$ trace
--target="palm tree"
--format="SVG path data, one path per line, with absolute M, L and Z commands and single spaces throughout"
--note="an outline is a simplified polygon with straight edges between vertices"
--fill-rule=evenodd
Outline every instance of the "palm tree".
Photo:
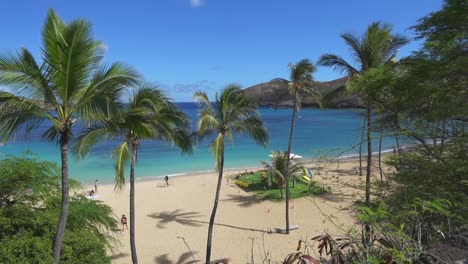
M 281 198 L 284 198 L 283 188 L 285 187 L 285 182 L 286 176 L 288 172 L 287 168 L 288 162 L 287 154 L 283 151 L 272 151 L 271 158 L 272 156 L 271 163 L 263 161 L 261 162 L 269 172 L 270 170 L 271 181 L 276 180 L 280 189 L 281 194 Z M 300 163 L 296 163 L 291 165 L 289 169 L 289 173 L 294 175 L 299 174 L 305 175 L 306 173 L 304 166 Z
M 293 98 L 291 123 L 290 132 L 288 143 L 287 156 L 288 158 L 286 176 L 286 234 L 289 234 L 289 203 L 290 191 L 289 182 L 291 171 L 290 172 L 291 162 L 291 154 L 292 142 L 294 131 L 296 116 L 297 112 L 300 110 L 301 104 L 301 96 L 299 91 L 303 90 L 310 91 L 311 83 L 313 82 L 312 73 L 316 70 L 312 63 L 307 59 L 303 59 L 295 64 L 289 63 L 290 72 L 290 76 L 289 91 Z
M 202 91 L 195 92 L 194 97 L 199 106 L 198 121 L 198 133 L 201 138 L 217 133 L 215 139 L 211 142 L 210 149 L 214 156 L 216 165 L 216 171 L 219 173 L 215 198 L 209 224 L 206 257 L 206 264 L 210 264 L 212 239 L 212 232 L 218 204 L 223 173 L 224 163 L 224 146 L 226 137 L 233 142 L 233 133 L 243 133 L 253 138 L 256 143 L 266 146 L 268 141 L 268 134 L 260 115 L 257 110 L 257 105 L 255 101 L 244 93 L 238 85 L 232 84 L 225 87 L 220 95 L 216 93 L 214 103 L 210 102 L 206 93 Z
M 96 122 L 83 133 L 74 147 L 74 152 L 81 158 L 88 154 L 92 146 L 104 140 L 119 138 L 123 138 L 123 142 L 113 150 L 113 157 L 115 161 L 115 188 L 122 189 L 125 183 L 125 165 L 130 161 L 130 240 L 132 259 L 132 263 L 138 263 L 135 240 L 135 169 L 141 140 L 157 139 L 173 143 L 184 152 L 190 152 L 192 148 L 192 143 L 191 136 L 188 130 L 190 123 L 186 115 L 177 108 L 162 92 L 155 87 L 142 86 L 133 94 L 127 107 L 123 107 L 118 115 L 113 116 L 104 122 Z
M 333 54 L 324 54 L 319 58 L 318 65 L 322 66 L 331 67 L 338 71 L 345 72 L 350 76 L 363 73 L 373 68 L 376 68 L 391 62 L 400 47 L 408 43 L 408 39 L 401 35 L 391 33 L 392 29 L 391 25 L 374 22 L 368 26 L 367 30 L 363 36 L 355 36 L 349 33 L 345 33 L 341 35 L 346 44 L 351 48 L 352 55 L 359 67 L 355 68 L 341 57 Z M 362 96 L 366 97 L 367 153 L 366 188 L 366 204 L 369 205 L 370 201 L 370 183 L 372 154 L 372 142 L 371 113 L 372 101 L 368 91 L 363 91 Z
M 23 48 L 18 52 L 5 53 L 0 55 L 0 84 L 17 88 L 16 94 L 0 91 L 0 142 L 7 142 L 16 132 L 25 131 L 27 135 L 32 130 L 45 123 L 50 126 L 41 136 L 46 140 L 59 144 L 61 156 L 61 180 L 62 196 L 61 211 L 53 248 L 54 262 L 59 263 L 69 208 L 69 188 L 68 161 L 69 143 L 73 136 L 72 130 L 78 120 L 103 120 L 107 115 L 116 111 L 118 99 L 125 87 L 135 83 L 137 75 L 132 69 L 117 63 L 102 66 L 101 62 L 103 58 L 104 49 L 102 43 L 93 38 L 91 23 L 81 19 L 75 20 L 67 24 L 57 16 L 54 10 L 49 10 L 42 33 L 43 46 L 42 51 L 42 62 L 38 62 L 27 49 Z

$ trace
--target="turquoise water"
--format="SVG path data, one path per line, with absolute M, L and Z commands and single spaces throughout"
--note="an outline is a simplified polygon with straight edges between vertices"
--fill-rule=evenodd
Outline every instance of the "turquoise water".
M 298 114 L 293 141 L 293 152 L 307 158 L 312 158 L 325 154 L 352 154 L 358 152 L 362 122 L 362 110 L 332 110 L 302 109 Z M 209 140 L 199 143 L 192 155 L 181 155 L 178 149 L 166 143 L 155 141 L 146 141 L 141 143 L 136 170 L 137 178 L 160 177 L 166 175 L 175 175 L 193 172 L 210 171 L 214 170 L 214 162 L 213 157 L 209 151 Z M 268 161 L 270 150 L 287 150 L 291 113 L 290 109 L 259 109 L 270 135 L 269 145 L 265 148 L 257 145 L 250 139 L 242 135 L 235 136 L 233 144 L 227 143 L 225 158 L 225 168 L 238 168 L 260 166 L 260 160 Z M 85 183 L 92 183 L 96 178 L 101 182 L 112 182 L 114 177 L 113 164 L 110 150 L 120 142 L 114 141 L 104 143 L 95 147 L 87 158 L 79 161 L 71 157 L 70 164 L 70 176 Z M 28 150 L 38 154 L 41 159 L 58 162 L 60 158 L 59 146 L 49 142 L 45 142 L 40 138 L 43 128 L 39 128 L 27 140 L 18 135 L 14 142 L 8 143 L 0 147 L 0 155 L 11 154 L 19 154 Z M 192 103 L 180 103 L 179 106 L 195 120 L 196 116 L 196 106 Z M 393 138 L 386 138 L 383 145 L 385 150 L 395 145 Z M 374 145 L 377 151 L 377 140 Z

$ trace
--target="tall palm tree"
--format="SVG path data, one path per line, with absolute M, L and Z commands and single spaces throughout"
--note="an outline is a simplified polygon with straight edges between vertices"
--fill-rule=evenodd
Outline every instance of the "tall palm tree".
M 349 33 L 345 33 L 341 35 L 346 44 L 351 48 L 351 54 L 358 67 L 353 66 L 338 55 L 330 54 L 324 54 L 319 58 L 318 65 L 322 66 L 331 67 L 338 71 L 345 72 L 350 76 L 358 75 L 371 69 L 379 67 L 392 62 L 399 48 L 408 43 L 408 39 L 401 35 L 397 34 L 392 34 L 392 27 L 387 24 L 382 24 L 379 22 L 374 22 L 368 26 L 367 30 L 363 36 L 356 36 Z M 372 140 L 371 115 L 372 99 L 368 91 L 364 91 L 360 94 L 365 97 L 366 103 L 367 147 L 366 192 L 366 204 L 370 204 L 370 183 L 372 154 Z
M 201 138 L 213 134 L 217 134 L 215 138 L 211 143 L 210 148 L 214 156 L 216 165 L 216 170 L 218 173 L 218 179 L 217 186 L 213 208 L 210 219 L 208 232 L 206 258 L 205 264 L 209 264 L 211 256 L 212 234 L 214 222 L 218 205 L 224 165 L 224 152 L 225 148 L 224 146 L 226 137 L 232 142 L 234 133 L 243 133 L 254 139 L 255 143 L 266 146 L 268 141 L 268 134 L 257 108 L 256 102 L 242 91 L 238 85 L 232 84 L 225 87 L 220 94 L 216 93 L 214 104 L 210 102 L 206 93 L 202 91 L 195 92 L 194 97 L 199 106 L 198 117 L 198 133 Z
M 118 98 L 126 86 L 131 85 L 136 81 L 137 75 L 132 69 L 117 63 L 102 66 L 101 62 L 103 58 L 104 49 L 102 43 L 94 39 L 91 24 L 83 19 L 74 20 L 67 25 L 54 11 L 49 10 L 42 32 L 43 47 L 41 57 L 42 62 L 37 61 L 28 50 L 24 48 L 17 52 L 0 54 L 0 84 L 18 89 L 16 93 L 0 92 L 0 140 L 5 143 L 17 132 L 26 131 L 26 135 L 41 124 L 46 124 L 50 126 L 42 135 L 43 139 L 59 144 L 61 157 L 61 178 L 62 196 L 61 211 L 53 248 L 54 262 L 59 263 L 69 208 L 69 184 L 68 161 L 69 143 L 73 136 L 72 130 L 77 121 L 103 120 L 108 114 L 116 112 Z
M 283 190 L 285 186 L 286 178 L 288 171 L 287 167 L 288 165 L 288 157 L 286 152 L 282 151 L 272 151 L 271 158 L 272 156 L 271 163 L 269 162 L 262 161 L 262 163 L 269 172 L 270 170 L 271 180 L 275 179 L 276 180 L 280 189 L 281 194 L 281 198 L 284 198 Z M 306 173 L 304 166 L 300 163 L 296 163 L 291 165 L 289 169 L 289 173 L 294 175 L 299 174 L 305 175 Z
M 291 173 L 290 169 L 291 165 L 291 156 L 292 142 L 294 131 L 296 116 L 301 107 L 301 96 L 300 91 L 303 90 L 309 91 L 313 80 L 312 74 L 316 69 L 311 62 L 307 59 L 303 59 L 295 64 L 291 63 L 289 64 L 290 72 L 290 76 L 289 91 L 293 99 L 292 110 L 290 133 L 288 143 L 287 155 L 288 159 L 287 165 L 286 180 L 286 234 L 289 234 L 289 207 L 290 189 L 289 182 Z
M 133 263 L 138 263 L 135 240 L 135 169 L 141 140 L 157 139 L 173 143 L 184 152 L 190 152 L 192 148 L 192 138 L 188 130 L 190 123 L 186 115 L 182 112 L 159 90 L 155 87 L 151 87 L 143 86 L 136 91 L 131 98 L 128 106 L 123 106 L 119 114 L 113 116 L 105 122 L 96 122 L 85 131 L 79 138 L 77 143 L 74 147 L 74 152 L 81 158 L 88 154 L 92 146 L 104 140 L 119 138 L 123 138 L 123 142 L 113 150 L 113 157 L 115 161 L 115 188 L 122 189 L 125 183 L 125 165 L 130 161 L 130 240 L 132 259 Z

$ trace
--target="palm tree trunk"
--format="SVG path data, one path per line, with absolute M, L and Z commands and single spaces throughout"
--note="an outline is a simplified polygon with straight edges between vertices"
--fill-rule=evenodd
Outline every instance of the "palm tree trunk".
M 366 174 L 365 197 L 365 202 L 366 206 L 370 206 L 370 197 L 371 177 L 372 155 L 372 145 L 371 110 L 371 100 L 368 96 L 367 107 L 367 111 L 366 115 L 367 119 L 367 163 Z M 370 223 L 366 221 L 365 223 L 364 242 L 364 246 L 367 252 L 371 245 L 371 232 Z M 366 259 L 368 255 L 366 252 Z
M 69 135 L 68 131 L 61 134 L 60 141 L 61 156 L 62 170 L 61 184 L 62 190 L 62 196 L 61 211 L 57 231 L 54 242 L 53 253 L 55 264 L 60 262 L 61 251 L 65 232 L 69 209 L 69 187 L 68 162 L 69 140 Z
M 207 243 L 206 259 L 205 264 L 210 264 L 211 255 L 212 237 L 214 222 L 217 210 L 219 199 L 222 180 L 223 175 L 224 159 L 224 149 L 221 153 L 220 162 L 220 168 L 218 176 L 218 180 L 216 192 L 215 199 L 212 211 L 210 218 Z
M 366 176 L 365 197 L 365 202 L 368 207 L 370 204 L 370 197 L 371 177 L 372 155 L 372 138 L 371 117 L 371 104 L 370 99 L 369 97 L 367 104 L 367 161 Z
M 138 263 L 136 247 L 135 238 L 135 227 L 136 223 L 135 220 L 135 169 L 137 153 L 137 147 L 139 146 L 132 143 L 132 151 L 130 171 L 130 240 L 131 250 L 132 262 L 133 264 L 137 264 Z
M 382 154 L 382 150 L 383 132 L 383 127 L 381 124 L 380 128 L 379 139 L 379 145 L 378 162 L 380 175 L 380 179 L 382 183 L 383 181 L 383 173 L 381 159 Z
M 362 147 L 364 140 L 365 133 L 366 121 L 366 116 L 365 118 L 364 116 L 363 121 L 364 119 L 361 134 L 361 140 L 359 146 L 359 176 L 361 176 L 363 175 L 362 168 Z
M 288 146 L 287 155 L 287 160 L 286 177 L 285 181 L 286 181 L 286 228 L 286 234 L 289 234 L 289 226 L 290 228 L 289 219 L 289 206 L 290 190 L 289 181 L 290 177 L 290 173 L 291 157 L 290 159 L 292 145 L 292 141 L 294 130 L 295 122 L 295 118 L 297 110 L 296 105 L 296 94 L 294 94 L 293 110 L 290 131 Z

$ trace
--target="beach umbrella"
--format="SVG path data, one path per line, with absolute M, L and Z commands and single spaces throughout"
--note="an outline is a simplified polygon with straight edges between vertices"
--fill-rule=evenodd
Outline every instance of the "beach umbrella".
M 290 153 L 290 159 L 294 160 L 295 159 L 301 159 L 304 157 L 293 153 Z M 269 157 L 273 157 L 272 153 L 271 155 L 270 153 Z

